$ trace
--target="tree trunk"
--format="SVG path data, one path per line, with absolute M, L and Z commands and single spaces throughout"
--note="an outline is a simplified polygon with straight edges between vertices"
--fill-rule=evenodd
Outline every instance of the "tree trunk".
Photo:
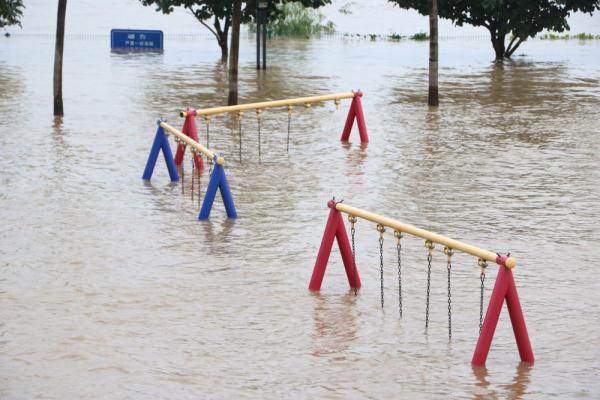
M 221 25 L 219 20 L 215 15 L 215 22 L 214 24 L 217 35 L 218 43 L 221 49 L 222 56 L 220 61 L 224 64 L 227 64 L 228 58 L 228 53 L 229 49 L 228 45 L 230 22 L 229 16 L 225 18 L 223 29 L 221 29 Z
M 506 54 L 505 41 L 505 34 L 497 33 L 496 34 L 492 33 L 492 38 L 491 38 L 493 46 L 495 53 L 495 57 L 496 61 L 501 61 L 505 58 Z
M 430 31 L 429 54 L 429 79 L 428 102 L 429 106 L 439 106 L 438 79 L 438 15 L 437 0 L 429 0 L 429 21 Z
M 227 37 L 225 37 L 222 42 L 219 42 L 219 46 L 221 47 L 221 61 L 223 64 L 227 64 L 228 58 L 228 50 Z
M 230 54 L 229 65 L 229 88 L 228 105 L 238 105 L 238 72 L 239 50 L 240 33 L 241 13 L 242 0 L 234 0 L 232 18 L 232 30 Z
M 54 116 L 63 116 L 62 82 L 63 51 L 64 45 L 64 40 L 65 20 L 67 0 L 59 0 L 58 5 L 57 19 L 56 38 L 55 52 L 54 69 L 53 89 L 54 95 Z

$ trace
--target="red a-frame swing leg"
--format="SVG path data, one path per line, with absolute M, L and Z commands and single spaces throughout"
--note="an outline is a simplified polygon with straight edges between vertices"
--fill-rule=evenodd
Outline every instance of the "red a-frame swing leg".
M 358 273 L 355 269 L 353 263 L 352 251 L 344 225 L 342 215 L 335 207 L 335 201 L 330 200 L 327 205 L 331 208 L 326 226 L 309 286 L 309 290 L 314 291 L 320 290 L 326 268 L 333 244 L 334 239 L 337 238 L 338 244 L 344 265 L 349 284 L 351 288 L 359 289 L 361 285 L 360 279 Z
M 182 133 L 186 134 L 189 137 L 199 143 L 199 138 L 195 121 L 196 110 L 188 109 L 186 113 L 184 124 L 182 128 Z M 178 144 L 176 153 L 175 158 L 175 163 L 178 167 L 182 165 L 185 149 L 186 145 Z M 203 170 L 204 164 L 202 159 L 199 154 L 194 154 L 194 161 L 196 169 Z
M 340 140 L 343 142 L 347 142 L 349 138 L 353 125 L 355 119 L 356 119 L 360 137 L 361 143 L 366 143 L 369 141 L 361 100 L 363 94 L 360 90 L 354 93 L 354 97 L 351 103 L 341 138 Z
M 505 266 L 507 256 L 499 256 L 496 261 L 499 265 L 499 269 L 494 288 L 488 307 L 482 328 L 472 360 L 472 364 L 480 366 L 485 365 L 504 300 L 506 297 L 507 305 L 521 360 L 525 362 L 534 363 L 534 358 L 521 307 L 512 271 Z

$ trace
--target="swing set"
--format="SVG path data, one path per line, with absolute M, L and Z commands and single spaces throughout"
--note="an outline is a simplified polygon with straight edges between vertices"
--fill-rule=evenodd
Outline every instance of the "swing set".
M 287 151 L 289 147 L 292 114 L 295 106 L 310 108 L 314 104 L 333 101 L 338 110 L 343 99 L 352 99 L 341 138 L 342 143 L 348 141 L 355 119 L 358 127 L 361 143 L 368 143 L 368 137 L 361 100 L 363 93 L 359 90 L 343 93 L 243 104 L 231 106 L 209 108 L 196 110 L 189 108 L 179 114 L 185 119 L 181 132 L 161 119 L 157 121 L 158 127 L 143 175 L 143 180 L 150 180 L 159 154 L 162 150 L 172 182 L 179 181 L 178 167 L 182 168 L 185 150 L 189 145 L 192 155 L 192 169 L 203 170 L 205 165 L 201 155 L 205 155 L 210 166 L 210 180 L 198 219 L 203 220 L 208 219 L 217 189 L 220 189 L 227 214 L 229 218 L 238 218 L 223 166 L 225 161 L 222 155 L 218 156 L 208 148 L 210 144 L 210 126 L 211 120 L 214 115 L 226 113 L 237 113 L 239 126 L 239 158 L 242 162 L 242 123 L 244 112 L 250 110 L 255 110 L 258 123 L 258 146 L 259 158 L 261 153 L 261 125 L 263 110 L 272 108 L 287 107 L 288 116 L 287 133 Z M 202 115 L 205 119 L 207 147 L 200 145 L 198 131 L 195 118 Z M 167 136 L 173 136 L 178 146 L 174 158 Z M 192 177 L 192 197 L 194 181 Z M 214 163 L 215 169 L 211 169 Z
M 289 147 L 292 117 L 294 107 L 302 106 L 309 109 L 315 104 L 333 101 L 337 109 L 340 109 L 341 100 L 348 99 L 352 100 L 340 140 L 344 142 L 348 142 L 353 125 L 356 119 L 361 143 L 368 143 L 368 135 L 361 100 L 363 93 L 359 90 L 345 93 L 278 100 L 202 109 L 195 109 L 189 108 L 179 114 L 185 120 L 182 132 L 198 142 L 198 133 L 194 117 L 203 117 L 206 128 L 207 147 L 210 143 L 210 126 L 213 116 L 220 114 L 237 114 L 239 137 L 239 159 L 242 160 L 242 129 L 244 113 L 253 110 L 256 114 L 258 129 L 258 154 L 261 155 L 261 129 L 264 110 L 274 108 L 286 107 L 288 116 L 286 149 L 289 153 Z M 177 149 L 175 160 L 176 165 L 182 165 L 183 151 L 181 145 Z M 196 167 L 200 170 L 204 167 L 200 158 L 195 159 Z
M 449 339 L 452 334 L 451 303 L 451 281 L 452 259 L 454 252 L 459 251 L 477 257 L 480 270 L 481 293 L 480 304 L 479 338 L 472 359 L 472 364 L 484 367 L 505 298 L 521 360 L 530 363 L 535 362 L 512 271 L 517 261 L 509 255 L 501 255 L 404 223 L 332 200 L 327 203 L 330 211 L 309 286 L 310 291 L 319 291 L 321 287 L 334 239 L 337 240 L 350 288 L 355 292 L 362 287 L 356 264 L 355 237 L 355 226 L 359 218 L 376 223 L 379 234 L 381 307 L 384 307 L 383 284 L 383 246 L 386 227 L 394 231 L 397 254 L 399 313 L 402 318 L 401 240 L 404 234 L 424 239 L 427 252 L 427 287 L 425 321 L 425 328 L 429 326 L 429 311 L 431 264 L 435 244 L 444 245 L 443 251 L 447 258 L 448 296 L 448 327 Z M 499 270 L 484 319 L 483 314 L 484 282 L 489 261 L 499 265 Z M 351 242 L 350 244 L 341 213 L 347 213 L 351 228 Z
M 173 136 L 175 141 L 181 149 L 181 161 L 187 145 L 189 146 L 196 166 L 203 165 L 201 157 L 198 155 L 202 154 L 214 163 L 214 168 L 211 173 L 209 182 L 198 218 L 200 220 L 204 220 L 208 219 L 213 205 L 217 190 L 220 190 L 227 215 L 230 218 L 237 218 L 237 213 L 224 168 L 225 160 L 223 156 L 217 154 L 205 147 L 201 145 L 195 140 L 168 124 L 162 118 L 156 122 L 158 127 L 143 175 L 143 180 L 151 180 L 152 175 L 160 152 L 162 151 L 172 183 L 173 182 L 179 181 L 179 176 L 175 160 L 174 160 L 168 138 L 169 134 Z

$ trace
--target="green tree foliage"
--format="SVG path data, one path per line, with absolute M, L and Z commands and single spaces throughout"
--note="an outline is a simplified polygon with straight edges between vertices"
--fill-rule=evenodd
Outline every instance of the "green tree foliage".
M 0 0 L 0 28 L 12 25 L 17 25 L 21 26 L 20 19 L 22 16 L 22 9 L 24 8 L 22 0 Z
M 544 30 L 563 32 L 570 29 L 566 19 L 571 13 L 579 11 L 591 14 L 600 8 L 600 0 L 438 0 L 438 12 L 440 17 L 452 20 L 458 26 L 465 24 L 476 26 L 482 26 L 489 30 L 497 61 L 498 60 L 511 57 L 522 42 Z M 388 0 L 402 8 L 415 10 L 424 15 L 428 15 L 428 0 Z M 505 44 L 509 38 L 508 46 Z
M 148 6 L 155 6 L 157 11 L 169 14 L 174 11 L 176 7 L 182 7 L 190 11 L 200 23 L 204 25 L 216 38 L 222 52 L 222 60 L 226 63 L 228 55 L 228 37 L 231 26 L 234 1 L 230 0 L 140 0 L 143 5 Z M 241 23 L 247 23 L 253 20 L 256 12 L 257 4 L 257 0 L 249 0 L 244 2 L 241 18 Z M 317 8 L 330 3 L 332 0 L 301 0 L 300 2 L 303 6 L 308 7 Z M 280 12 L 276 4 L 288 2 L 289 0 L 269 1 L 268 15 L 269 13 L 269 19 L 276 17 Z
M 199 22 L 207 28 L 215 37 L 222 51 L 222 61 L 226 63 L 228 55 L 228 36 L 231 25 L 231 18 L 233 6 L 233 2 L 224 0 L 210 0 L 206 1 L 190 0 L 140 0 L 144 6 L 156 6 L 156 10 L 166 14 L 172 13 L 176 7 L 182 7 L 191 12 Z
M 276 11 L 271 16 L 267 25 L 270 34 L 284 36 L 298 36 L 309 37 L 312 35 L 335 33 L 335 25 L 330 21 L 326 21 L 325 16 L 318 11 L 304 6 L 298 1 L 278 4 Z M 250 23 L 248 27 L 251 32 L 256 32 L 256 24 Z

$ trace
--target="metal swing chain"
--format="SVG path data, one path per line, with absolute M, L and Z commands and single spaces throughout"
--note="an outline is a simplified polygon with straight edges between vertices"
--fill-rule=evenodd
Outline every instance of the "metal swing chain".
M 182 160 L 181 169 L 182 169 L 181 178 L 181 191 L 182 195 L 184 194 L 185 178 L 184 164 Z M 184 151 L 185 153 L 185 149 L 184 147 Z
M 210 148 L 210 142 L 209 129 L 211 118 L 211 116 L 210 115 L 206 115 L 205 118 L 206 127 L 207 143 L 207 148 Z
M 429 316 L 430 291 L 431 264 L 432 260 L 432 253 L 434 246 L 433 242 L 426 239 L 425 246 L 428 250 L 427 262 L 428 262 L 427 279 L 427 283 L 426 306 L 426 316 L 425 327 L 428 328 Z
M 385 227 L 382 225 L 378 224 L 377 229 L 380 234 L 379 240 L 380 250 L 380 285 L 381 305 L 383 309 L 384 303 L 384 292 L 383 269 L 383 244 L 384 242 L 383 235 L 385 231 Z
M 181 189 L 182 187 L 182 192 L 180 193 L 184 194 L 184 183 L 185 177 L 182 170 L 181 178 L 181 182 L 182 184 Z M 177 146 L 182 146 L 182 140 L 181 140 L 176 136 L 174 136 L 174 140 L 176 144 L 177 142 Z
M 240 111 L 238 114 L 239 132 L 239 158 L 240 164 L 242 161 L 242 126 L 243 112 Z
M 261 153 L 261 124 L 262 118 L 261 119 L 262 111 L 261 109 L 257 109 L 256 111 L 258 127 L 258 153 L 259 159 L 260 161 Z
M 447 287 L 448 293 L 447 291 L 448 299 L 448 328 L 449 340 L 452 336 L 452 331 L 451 308 L 451 267 L 452 269 L 451 260 L 452 256 L 454 253 L 453 249 L 446 246 L 443 253 L 447 255 Z
M 485 287 L 484 285 L 486 273 L 486 269 L 488 265 L 486 261 L 482 259 L 478 259 L 478 264 L 480 268 L 480 280 L 481 284 L 480 289 L 480 309 L 479 330 L 480 334 L 481 332 L 483 321 L 483 311 L 484 293 Z
M 400 319 L 402 316 L 402 291 L 401 268 L 401 250 L 402 246 L 401 243 L 401 239 L 403 236 L 400 231 L 394 231 L 394 235 L 396 239 L 397 254 L 398 266 L 398 291 L 399 309 L 399 313 Z
M 292 111 L 293 107 L 292 106 L 288 106 L 288 124 L 287 135 L 286 152 L 289 152 L 290 133 L 291 127 L 291 123 Z
M 209 128 L 211 119 L 211 115 L 206 115 L 205 118 L 206 128 L 207 144 L 206 148 L 210 148 L 210 135 L 209 137 L 210 132 Z M 209 166 L 209 174 L 212 172 L 213 160 L 211 159 L 207 156 L 207 162 Z
M 356 261 L 355 252 L 355 225 L 357 221 L 357 217 L 350 215 L 348 215 L 348 219 L 351 225 L 351 240 L 352 250 L 353 272 L 353 279 L 354 291 L 355 297 L 357 294 L 357 283 L 356 279 L 357 275 Z
M 195 151 L 192 150 L 192 156 L 191 160 L 192 166 L 191 171 L 192 169 L 191 178 L 191 199 L 193 203 L 194 197 L 194 174 L 195 164 L 195 160 L 194 155 L 195 157 Z

